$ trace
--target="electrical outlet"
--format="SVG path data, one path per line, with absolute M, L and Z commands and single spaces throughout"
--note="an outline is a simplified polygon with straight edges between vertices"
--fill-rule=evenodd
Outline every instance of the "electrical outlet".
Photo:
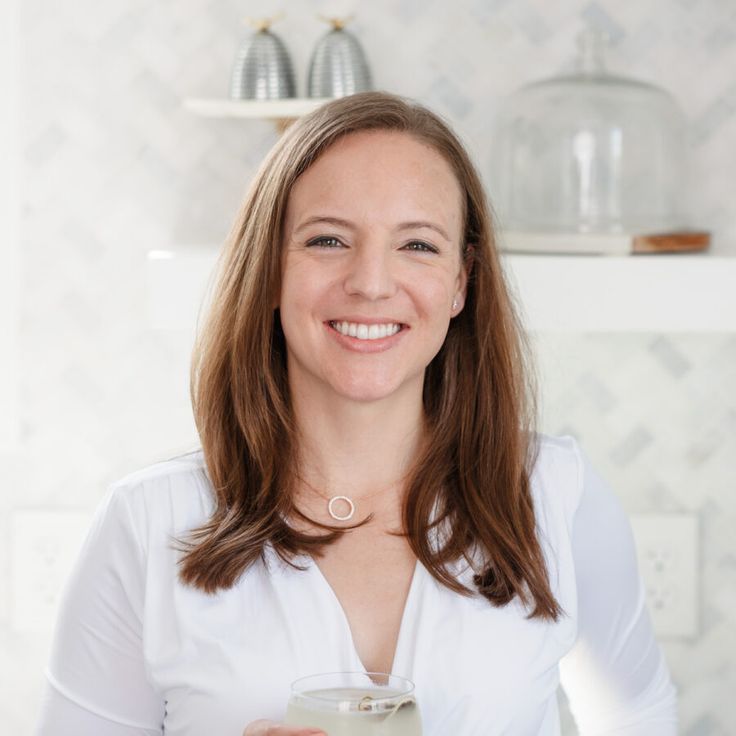
M 13 628 L 21 632 L 50 632 L 53 627 L 60 595 L 72 569 L 91 523 L 92 516 L 90 512 L 74 510 L 18 509 L 11 513 L 11 548 L 12 552 L 11 575 L 11 600 Z
M 651 615 L 655 631 L 660 637 L 694 637 L 697 633 L 698 591 L 698 532 L 697 517 L 693 514 L 664 514 L 660 515 L 632 515 L 631 522 L 636 544 L 640 570 L 646 587 L 648 608 Z

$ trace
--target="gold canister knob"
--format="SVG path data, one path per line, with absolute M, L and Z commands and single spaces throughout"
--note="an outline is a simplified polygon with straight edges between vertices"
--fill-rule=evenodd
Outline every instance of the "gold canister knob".
M 248 16 L 243 18 L 244 21 L 259 32 L 267 31 L 276 21 L 281 20 L 284 16 L 284 12 L 280 12 L 273 16 L 264 18 L 255 18 Z
M 350 21 L 355 17 L 354 14 L 348 16 L 343 18 L 337 17 L 329 17 L 318 13 L 317 17 L 321 20 L 326 22 L 332 26 L 334 30 L 342 30 L 347 24 Z

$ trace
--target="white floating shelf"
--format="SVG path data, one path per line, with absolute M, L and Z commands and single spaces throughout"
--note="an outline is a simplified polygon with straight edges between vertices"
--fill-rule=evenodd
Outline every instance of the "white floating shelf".
M 237 100 L 226 98 L 186 98 L 183 103 L 185 108 L 201 116 L 222 118 L 287 119 L 297 118 L 310 112 L 333 98 L 299 98 L 268 100 Z
M 501 254 L 503 268 L 528 331 L 569 331 L 736 332 L 736 258 L 701 254 L 611 256 L 541 255 Z M 149 326 L 154 329 L 193 330 L 218 252 L 212 246 L 190 246 L 164 251 L 149 251 L 147 265 Z
M 509 283 L 515 288 L 528 329 L 536 331 L 611 331 L 736 332 L 736 257 L 716 256 L 709 254 L 668 254 L 617 256 L 503 254 L 502 258 Z

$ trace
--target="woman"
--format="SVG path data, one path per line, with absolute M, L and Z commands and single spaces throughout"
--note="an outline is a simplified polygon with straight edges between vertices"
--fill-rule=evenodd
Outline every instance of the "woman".
M 414 680 L 425 734 L 559 734 L 556 694 L 560 674 L 582 733 L 675 734 L 675 692 L 651 630 L 628 524 L 618 503 L 571 437 L 548 437 L 535 432 L 534 388 L 527 347 L 503 279 L 482 184 L 461 143 L 440 119 L 424 108 L 387 93 L 363 93 L 331 102 L 291 126 L 259 169 L 223 253 L 216 287 L 192 362 L 192 399 L 202 450 L 146 468 L 114 484 L 102 505 L 65 596 L 48 673 L 50 685 L 38 733 L 125 736 L 135 734 L 298 735 L 315 731 L 281 724 L 292 680 L 314 673 L 343 670 L 391 672 Z

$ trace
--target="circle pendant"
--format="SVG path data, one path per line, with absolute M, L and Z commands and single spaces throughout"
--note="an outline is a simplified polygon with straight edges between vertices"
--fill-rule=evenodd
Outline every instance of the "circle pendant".
M 351 519 L 354 515 L 355 507 L 351 499 L 345 496 L 333 496 L 328 503 L 328 510 L 330 514 L 335 520 L 344 521 Z M 334 501 L 344 500 L 349 506 L 349 511 L 346 515 L 342 516 L 336 513 L 333 509 Z

